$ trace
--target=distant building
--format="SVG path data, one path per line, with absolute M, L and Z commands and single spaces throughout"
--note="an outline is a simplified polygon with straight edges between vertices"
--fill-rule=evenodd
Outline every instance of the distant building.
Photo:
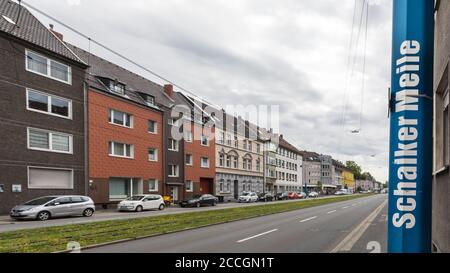
M 321 182 L 321 172 L 322 166 L 321 161 L 318 154 L 313 152 L 302 151 L 303 159 L 303 178 L 304 190 L 307 191 L 313 190 L 317 190 Z
M 276 162 L 277 163 L 276 172 L 277 179 L 275 183 L 275 192 L 296 191 L 301 191 L 303 186 L 302 183 L 303 179 L 303 175 L 302 168 L 303 160 L 302 153 L 294 146 L 284 139 L 283 135 L 280 135 L 279 140 L 279 144 L 277 149 Z
M 354 175 L 351 171 L 347 169 L 347 170 L 344 169 L 342 173 L 343 181 L 343 187 L 344 189 L 348 189 L 350 192 L 354 192 L 356 190 L 355 185 L 355 179 Z

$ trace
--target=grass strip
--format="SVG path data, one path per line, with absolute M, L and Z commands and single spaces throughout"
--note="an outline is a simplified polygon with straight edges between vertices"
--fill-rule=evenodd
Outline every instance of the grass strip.
M 121 220 L 113 220 L 97 222 L 50 227 L 6 232 L 0 233 L 0 253 L 45 253 L 65 250 L 68 242 L 73 241 L 79 242 L 82 247 L 121 240 L 162 234 L 200 227 L 208 225 L 216 224 L 285 212 L 332 203 L 337 202 L 350 200 L 365 197 L 369 195 L 351 195 L 349 196 L 336 197 L 321 199 L 311 199 L 297 202 L 275 203 L 267 205 L 262 205 L 223 209 L 166 215 L 151 216 L 147 217 Z

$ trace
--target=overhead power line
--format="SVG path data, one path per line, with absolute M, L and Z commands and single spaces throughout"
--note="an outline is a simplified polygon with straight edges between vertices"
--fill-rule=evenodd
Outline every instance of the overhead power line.
M 159 74 L 133 60 L 118 52 L 83 33 L 72 27 L 66 24 L 60 20 L 35 7 L 24 1 L 22 1 L 22 4 L 27 7 L 56 22 L 62 26 L 82 37 L 88 40 L 90 45 L 92 43 L 119 57 L 128 62 L 145 71 L 167 83 L 172 85 L 177 88 L 195 98 L 205 102 L 208 104 L 221 109 L 221 107 L 209 102 L 204 99 L 199 97 L 194 93 Z M 191 99 L 188 97 L 189 101 Z

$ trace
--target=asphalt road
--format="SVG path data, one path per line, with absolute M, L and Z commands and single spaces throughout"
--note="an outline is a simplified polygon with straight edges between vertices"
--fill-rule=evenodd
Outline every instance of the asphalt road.
M 177 206 L 173 206 L 161 211 L 155 210 L 138 213 L 134 212 L 118 212 L 115 210 L 98 210 L 93 216 L 88 218 L 84 217 L 76 217 L 53 219 L 44 222 L 38 221 L 22 221 L 11 219 L 8 215 L 4 216 L 0 216 L 0 233 L 3 232 L 27 229 L 56 226 L 60 226 L 72 224 L 78 224 L 102 221 L 124 219 L 129 219 L 161 215 L 167 215 L 171 214 L 195 212 L 199 211 L 214 210 L 237 207 L 269 204 L 273 204 L 275 202 L 261 203 L 252 203 L 248 204 L 232 202 L 227 203 L 221 203 L 214 207 L 188 208 L 181 208 Z M 277 203 L 282 202 L 301 202 L 305 200 L 289 200 L 285 201 L 276 201 Z M 336 196 L 326 196 L 321 198 L 330 198 Z
M 357 226 L 362 222 L 387 199 L 387 195 L 376 195 L 369 197 L 288 212 L 196 229 L 131 241 L 83 250 L 83 252 L 120 253 L 152 253 L 156 252 L 175 253 L 215 253 L 219 252 L 226 253 L 303 253 L 316 253 L 329 252 L 337 245 Z M 384 237 L 380 232 L 375 232 L 374 235 Z M 381 238 L 373 238 L 375 242 Z

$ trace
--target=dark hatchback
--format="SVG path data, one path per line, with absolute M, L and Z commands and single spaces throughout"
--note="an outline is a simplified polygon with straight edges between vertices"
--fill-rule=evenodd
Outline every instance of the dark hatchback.
M 288 194 L 289 193 L 285 192 L 283 193 L 277 193 L 275 197 L 277 201 L 278 200 L 287 200 L 289 199 Z
M 220 200 L 216 197 L 210 194 L 204 194 L 202 195 L 194 195 L 192 198 L 186 199 L 178 204 L 182 207 L 198 207 L 207 205 L 216 206 L 219 201 Z
M 270 193 L 262 193 L 258 194 L 258 201 L 263 202 L 273 201 L 274 200 L 274 196 Z

